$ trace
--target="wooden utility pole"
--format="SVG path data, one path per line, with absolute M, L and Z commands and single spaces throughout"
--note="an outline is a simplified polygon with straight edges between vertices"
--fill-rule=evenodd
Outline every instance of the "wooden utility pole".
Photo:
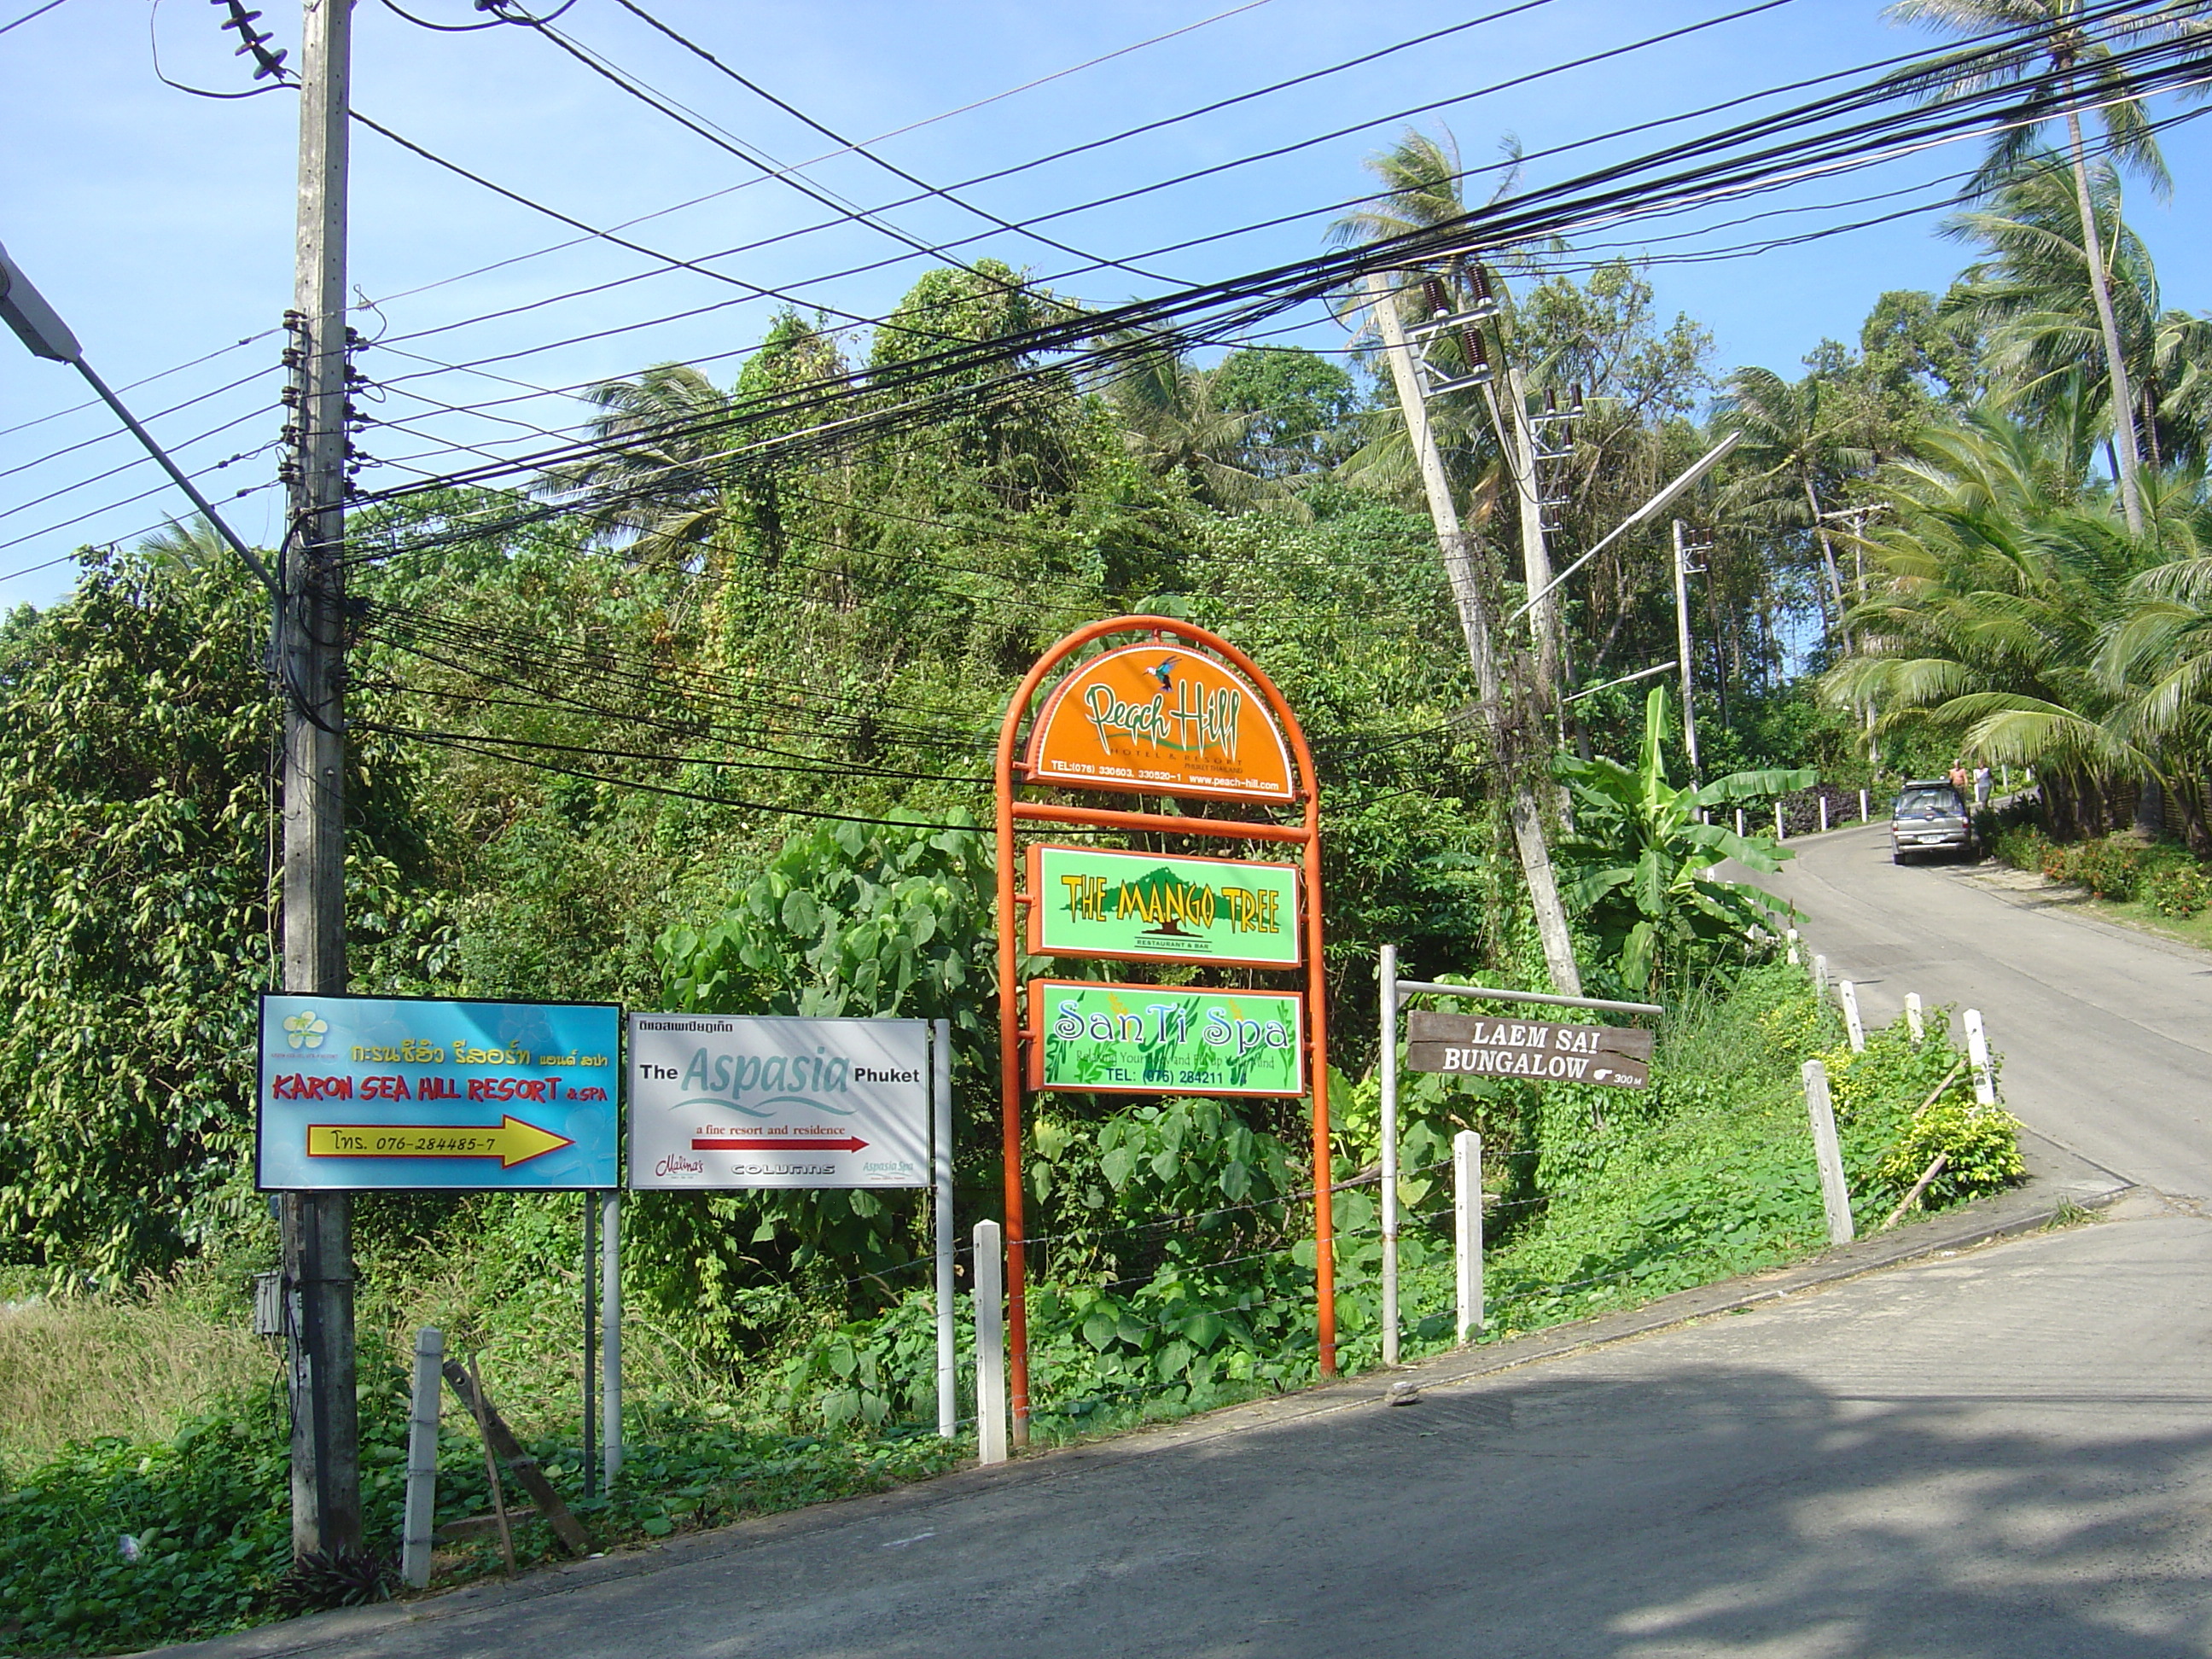
M 1700 781 L 1693 699 L 1694 678 L 1687 597 L 1688 556 L 1683 521 L 1676 518 L 1672 524 L 1674 601 L 1677 623 L 1679 672 L 1681 687 L 1683 727 L 1686 750 L 1692 784 Z
M 347 431 L 346 197 L 351 0 L 303 0 L 301 112 L 293 350 L 291 509 L 275 658 L 281 675 L 283 711 L 283 983 L 289 993 L 330 995 L 348 990 L 343 902 L 343 797 L 344 510 Z M 283 1249 L 291 1340 L 293 1538 L 295 1554 L 358 1551 L 362 1542 L 349 1194 L 294 1192 L 282 1200 Z
M 1564 908 L 1560 902 L 1530 763 L 1550 746 L 1544 731 L 1528 732 L 1504 681 L 1494 644 L 1490 609 L 1470 544 L 1458 517 L 1442 459 L 1429 422 L 1422 386 L 1396 310 L 1395 295 L 1388 272 L 1375 272 L 1367 280 L 1370 307 L 1390 365 L 1408 436 L 1413 448 L 1490 732 L 1496 764 L 1508 780 L 1508 811 L 1553 988 L 1565 995 L 1579 996 L 1582 990 Z

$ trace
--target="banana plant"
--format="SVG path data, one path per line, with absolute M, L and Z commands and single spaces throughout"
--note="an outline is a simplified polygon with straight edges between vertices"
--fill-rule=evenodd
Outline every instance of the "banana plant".
M 1647 698 L 1644 731 L 1634 766 L 1562 754 L 1553 765 L 1577 799 L 1577 836 L 1558 848 L 1568 901 L 1615 963 L 1619 979 L 1630 989 L 1648 990 L 1656 975 L 1673 974 L 1739 948 L 1780 906 L 1757 887 L 1711 876 L 1713 867 L 1731 858 L 1752 871 L 1771 872 L 1793 854 L 1769 836 L 1736 835 L 1713 810 L 1809 787 L 1816 776 L 1810 769 L 1739 772 L 1701 786 L 1675 787 L 1667 776 L 1662 744 L 1668 726 L 1667 692 L 1655 688 Z

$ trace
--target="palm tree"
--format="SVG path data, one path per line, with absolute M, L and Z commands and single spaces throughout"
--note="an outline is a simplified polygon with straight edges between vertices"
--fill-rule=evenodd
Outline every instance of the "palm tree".
M 1105 387 L 1106 400 L 1121 422 L 1128 449 L 1154 471 L 1182 475 L 1199 498 L 1226 511 L 1246 507 L 1285 493 L 1245 464 L 1245 449 L 1254 415 L 1222 407 L 1216 382 L 1218 371 L 1198 368 L 1170 347 L 1161 347 L 1117 365 Z
M 1912 459 L 1885 469 L 1880 483 L 1898 520 L 1869 542 L 1885 580 L 1879 594 L 1852 613 L 1862 647 L 1823 678 L 1822 692 L 1842 707 L 1880 706 L 1885 729 L 1928 726 L 1968 754 L 2036 767 L 2052 825 L 2064 834 L 2102 817 L 2108 796 L 2166 768 L 2136 685 L 2120 672 L 2109 643 L 2137 605 L 2133 583 L 2164 555 L 2113 520 L 2108 502 L 2084 488 L 2087 454 L 2081 422 L 2061 421 L 2047 430 L 1984 407 L 1957 425 L 1923 432 Z
M 2083 364 L 2102 361 L 2103 333 L 2078 198 L 2069 163 L 2048 151 L 2026 161 L 1991 193 L 1987 206 L 1952 216 L 1941 228 L 1948 237 L 1980 243 L 1990 256 L 1967 267 L 1943 301 L 1944 310 L 1969 319 L 1985 337 L 1985 362 L 1995 380 L 2009 384 L 2008 400 L 2038 417 L 2070 401 Z M 2142 240 L 2121 218 L 2118 175 L 2107 163 L 2093 167 L 2090 198 L 2099 220 L 2094 240 L 2107 252 L 2104 279 L 2118 330 L 2120 364 L 2140 403 L 2154 376 L 2160 301 L 2156 273 Z M 2119 420 L 2102 397 L 2094 401 L 2117 433 Z
M 2133 168 L 2163 198 L 2171 186 L 2144 105 L 2136 96 L 2114 47 L 2207 32 L 2212 26 L 2169 3 L 2115 9 L 2100 0 L 1896 0 L 1886 15 L 1894 21 L 1919 22 L 1955 35 L 1975 37 L 2008 28 L 2021 31 L 2017 46 L 2001 52 L 1964 52 L 1916 66 L 1901 78 L 1935 102 L 1980 94 L 1994 86 L 2017 85 L 2035 94 L 2068 100 L 2064 120 L 2090 283 L 2102 338 L 2102 359 L 2110 386 L 2120 496 L 2130 534 L 2143 532 L 2136 410 L 2094 206 L 2079 102 L 2095 102 L 2111 153 L 2118 163 Z M 1996 136 L 1978 180 L 1986 191 L 2008 177 L 2035 146 L 2039 122 L 2010 125 Z
M 629 534 L 641 562 L 690 564 L 723 523 L 726 495 L 715 464 L 736 442 L 732 400 L 696 368 L 684 363 L 665 363 L 647 369 L 633 380 L 594 384 L 584 395 L 603 411 L 588 428 L 598 453 L 589 459 L 548 474 L 540 489 L 555 495 L 589 494 L 597 498 L 589 514 L 603 534 Z
M 1821 487 L 1873 465 L 1872 451 L 1850 441 L 1852 410 L 1833 394 L 1834 384 L 1814 374 L 1794 384 L 1762 368 L 1741 368 L 1730 376 L 1716 406 L 1716 425 L 1743 434 L 1736 456 L 1741 470 L 1724 494 L 1723 506 L 1745 519 L 1778 525 L 1804 525 L 1812 530 L 1820 550 L 1840 639 L 1850 643 L 1842 624 L 1847 606 L 1830 532 L 1822 516 Z

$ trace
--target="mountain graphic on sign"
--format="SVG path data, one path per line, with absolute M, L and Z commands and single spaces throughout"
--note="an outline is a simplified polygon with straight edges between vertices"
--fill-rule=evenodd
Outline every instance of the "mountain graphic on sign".
M 1184 938 L 1205 930 L 1213 894 L 1207 886 L 1186 881 L 1164 866 L 1121 884 L 1116 899 L 1116 920 L 1134 915 L 1146 923 L 1146 932 Z

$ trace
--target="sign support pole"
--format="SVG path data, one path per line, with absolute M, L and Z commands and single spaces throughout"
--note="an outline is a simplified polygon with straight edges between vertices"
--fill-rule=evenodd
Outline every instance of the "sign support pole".
M 934 1054 L 933 1097 L 933 1224 L 935 1268 L 938 1433 L 945 1439 L 955 1438 L 957 1426 L 957 1377 L 955 1317 L 956 1297 L 951 1030 L 949 1019 L 933 1021 Z
M 596 1497 L 598 1489 L 598 1465 L 594 1419 L 598 1401 L 594 1361 L 599 1336 L 595 1328 L 594 1288 L 591 1281 L 598 1252 L 595 1194 L 588 1191 L 580 1194 L 583 1225 L 582 1270 L 580 1275 L 583 1321 L 581 1455 L 583 1496 L 588 1500 Z
M 601 1401 L 604 1486 L 611 1492 L 621 1467 L 623 1446 L 622 1406 L 621 1291 L 618 1190 L 610 1189 L 601 1194 L 601 1319 L 603 1352 Z
M 1396 1365 L 1400 1360 L 1401 1326 L 1399 1299 L 1398 1112 L 1397 1036 L 1399 1009 L 1396 946 L 1387 944 L 1381 946 L 1379 981 L 1382 1039 L 1379 1060 L 1380 1121 L 1382 1359 L 1385 1365 Z

